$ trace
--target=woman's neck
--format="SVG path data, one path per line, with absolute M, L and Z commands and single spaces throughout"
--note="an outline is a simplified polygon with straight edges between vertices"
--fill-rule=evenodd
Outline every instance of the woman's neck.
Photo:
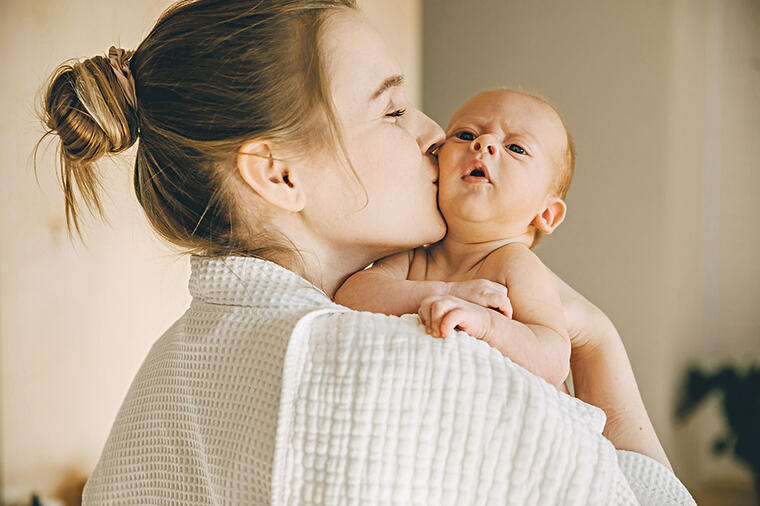
M 280 264 L 303 277 L 323 291 L 330 299 L 334 299 L 335 293 L 347 278 L 379 258 L 394 252 L 382 253 L 370 253 L 362 251 L 355 245 L 347 245 L 341 248 L 319 247 L 315 245 L 308 247 L 296 244 L 297 249 L 294 258 Z
M 376 258 L 370 258 L 369 256 L 365 258 L 349 257 L 345 255 L 331 256 L 327 258 L 323 257 L 319 265 L 313 268 L 314 278 L 313 283 L 320 288 L 332 299 L 339 288 L 348 277 L 372 263 Z

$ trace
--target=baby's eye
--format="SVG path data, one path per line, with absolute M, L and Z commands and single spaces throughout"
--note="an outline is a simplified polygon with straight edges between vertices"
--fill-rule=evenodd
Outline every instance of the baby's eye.
M 471 141 L 475 139 L 475 135 L 471 132 L 466 131 L 462 131 L 455 134 L 455 137 L 459 138 L 459 139 L 467 141 Z
M 525 150 L 520 146 L 516 144 L 510 144 L 505 147 L 509 150 L 519 154 L 526 154 Z

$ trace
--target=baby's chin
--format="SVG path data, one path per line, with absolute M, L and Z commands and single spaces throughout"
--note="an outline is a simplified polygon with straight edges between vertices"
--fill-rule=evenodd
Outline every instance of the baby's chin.
M 457 193 L 441 198 L 439 192 L 438 207 L 449 229 L 453 223 L 466 223 L 479 224 L 493 220 L 493 213 L 488 209 L 489 205 L 488 199 L 484 198 L 477 194 L 468 192 L 464 193 Z
M 446 237 L 456 237 L 459 242 L 478 243 L 503 240 L 522 235 L 529 225 L 515 222 L 499 223 L 494 218 L 493 213 L 488 213 L 481 210 L 467 210 L 449 205 L 440 208 L 446 222 L 447 229 Z

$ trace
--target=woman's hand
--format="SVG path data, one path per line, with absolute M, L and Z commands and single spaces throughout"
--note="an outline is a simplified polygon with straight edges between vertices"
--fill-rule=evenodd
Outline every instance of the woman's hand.
M 610 319 L 596 306 L 552 272 L 555 279 L 563 307 L 565 319 L 573 353 L 591 351 L 610 339 L 614 339 L 617 334 Z

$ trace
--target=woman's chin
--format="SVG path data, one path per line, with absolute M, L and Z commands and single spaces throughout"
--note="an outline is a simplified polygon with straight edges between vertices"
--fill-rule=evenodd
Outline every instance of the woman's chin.
M 428 229 L 436 232 L 429 234 L 429 237 L 421 244 L 432 244 L 437 242 L 443 239 L 446 234 L 447 230 L 446 223 L 441 216 L 436 222 L 435 226 Z

